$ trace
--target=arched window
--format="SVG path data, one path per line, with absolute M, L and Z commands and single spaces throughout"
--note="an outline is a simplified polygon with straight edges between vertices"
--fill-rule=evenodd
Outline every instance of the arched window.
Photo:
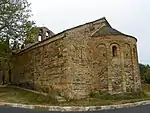
M 117 48 L 118 47 L 114 46 L 112 48 L 112 53 L 113 57 L 116 57 L 117 55 Z
M 46 37 L 49 37 L 49 32 L 47 30 L 46 35 Z
M 40 35 L 39 34 L 38 39 L 39 42 L 42 41 L 42 36 Z

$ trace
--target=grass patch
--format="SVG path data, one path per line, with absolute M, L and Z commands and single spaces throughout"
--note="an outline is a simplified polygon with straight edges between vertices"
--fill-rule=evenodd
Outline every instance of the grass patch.
M 47 96 L 43 96 L 45 95 L 38 94 L 31 92 L 23 90 L 16 88 L 7 87 L 3 88 L 1 86 L 0 91 L 0 101 L 3 102 L 9 102 L 16 103 L 31 104 L 43 104 L 54 105 L 58 102 L 57 101 L 54 97 L 53 93 L 49 93 L 49 95 Z
M 129 103 L 141 101 L 148 100 L 150 100 L 150 84 L 142 84 L 142 89 L 144 90 L 138 93 L 122 94 L 111 95 L 107 93 L 93 93 L 89 94 L 89 98 L 78 100 L 71 100 L 65 103 L 62 104 L 66 106 L 68 105 L 79 106 L 96 106 L 105 105 L 120 104 Z
M 141 92 L 142 93 L 128 94 L 112 95 L 105 93 L 93 93 L 89 95 L 89 98 L 78 100 L 71 100 L 65 103 L 62 104 L 66 106 L 68 105 L 77 106 L 96 106 L 105 105 L 120 104 L 132 102 L 142 101 L 145 100 L 150 99 L 150 97 L 148 97 L 145 93 Z
M 49 111 L 49 109 L 47 108 L 41 108 L 38 107 L 34 108 L 34 110 L 39 111 Z
M 136 93 L 124 94 L 116 94 L 112 95 L 107 93 L 91 93 L 89 96 L 92 98 L 97 98 L 105 100 L 124 100 L 137 99 L 147 96 L 146 95 L 144 92 L 138 92 L 140 93 Z
M 7 102 L 17 103 L 28 104 L 36 104 L 45 105 L 68 106 L 95 106 L 106 105 L 117 104 L 121 104 L 125 103 L 141 101 L 146 100 L 150 100 L 150 84 L 144 84 L 142 85 L 143 91 L 139 93 L 126 94 L 118 95 L 112 95 L 105 93 L 91 93 L 88 98 L 77 100 L 69 100 L 65 102 L 58 102 L 56 98 L 55 99 L 56 94 L 54 93 L 50 93 L 46 96 L 23 90 L 17 88 L 5 87 L 0 87 L 0 101 Z M 47 107 L 46 109 L 36 108 L 38 110 L 42 110 L 47 111 Z

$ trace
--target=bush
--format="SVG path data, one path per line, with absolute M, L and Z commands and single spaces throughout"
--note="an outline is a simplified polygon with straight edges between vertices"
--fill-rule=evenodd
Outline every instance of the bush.
M 145 83 L 150 84 L 150 76 L 145 76 Z

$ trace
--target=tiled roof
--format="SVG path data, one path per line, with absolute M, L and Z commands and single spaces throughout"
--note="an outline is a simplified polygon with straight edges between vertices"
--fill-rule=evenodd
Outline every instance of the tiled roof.
M 95 37 L 102 36 L 115 35 L 126 35 L 117 30 L 109 26 L 105 26 L 101 28 L 95 32 L 92 36 Z

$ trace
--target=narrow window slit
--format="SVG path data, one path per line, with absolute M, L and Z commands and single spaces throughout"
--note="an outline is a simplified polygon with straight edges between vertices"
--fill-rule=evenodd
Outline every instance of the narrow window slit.
M 112 48 L 112 53 L 113 57 L 116 57 L 117 55 L 117 48 L 118 47 L 114 46 Z

